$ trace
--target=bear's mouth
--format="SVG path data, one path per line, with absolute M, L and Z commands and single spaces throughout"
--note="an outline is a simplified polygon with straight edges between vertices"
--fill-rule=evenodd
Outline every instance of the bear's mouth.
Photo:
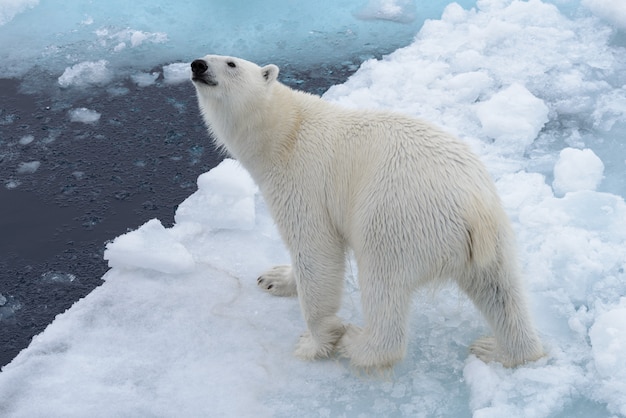
M 192 81 L 198 83 L 204 84 L 210 86 L 217 86 L 218 83 L 214 80 L 210 78 L 205 75 L 201 75 L 197 76 L 198 75 L 193 75 L 192 77 Z

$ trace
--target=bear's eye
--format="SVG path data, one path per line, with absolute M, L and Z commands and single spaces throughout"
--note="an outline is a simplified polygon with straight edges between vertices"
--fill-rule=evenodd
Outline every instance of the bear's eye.
M 232 68 L 236 68 L 236 63 L 232 61 L 228 61 L 227 64 L 228 66 Z

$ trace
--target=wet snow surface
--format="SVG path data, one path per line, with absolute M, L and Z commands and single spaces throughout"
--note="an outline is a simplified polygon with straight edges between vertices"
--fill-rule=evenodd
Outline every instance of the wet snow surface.
M 469 143 L 491 171 L 518 236 L 519 252 L 537 326 L 549 356 L 511 371 L 468 355 L 468 344 L 489 331 L 481 316 L 455 287 L 415 294 L 408 356 L 387 380 L 358 375 L 339 359 L 305 363 L 292 357 L 294 345 L 304 326 L 296 299 L 271 297 L 257 289 L 256 277 L 270 266 L 289 261 L 260 195 L 245 171 L 230 159 L 203 174 L 218 162 L 207 157 L 210 151 L 183 65 L 152 66 L 132 73 L 90 57 L 64 65 L 55 74 L 55 82 L 77 91 L 78 100 L 35 102 L 31 120 L 24 121 L 19 111 L 2 110 L 2 199 L 48 184 L 46 178 L 62 176 L 68 187 L 54 195 L 50 234 L 63 234 L 62 210 L 80 218 L 85 200 L 96 199 L 100 206 L 85 222 L 85 234 L 100 227 L 128 201 L 130 212 L 140 210 L 143 220 L 115 233 L 108 244 L 90 247 L 90 258 L 105 259 L 111 268 L 103 277 L 105 282 L 57 318 L 0 373 L 0 414 L 15 417 L 52 416 L 438 416 L 517 417 L 626 416 L 626 203 L 626 148 L 626 11 L 622 2 L 591 0 L 558 2 L 481 0 L 473 7 L 450 4 L 437 19 L 426 22 L 413 40 L 382 59 L 365 61 L 351 78 L 328 89 L 323 98 L 350 107 L 392 109 L 436 122 Z M 79 271 L 85 252 L 81 240 L 71 246 L 77 269 L 64 272 L 52 267 L 38 276 L 40 295 L 81 285 L 88 275 Z M 347 322 L 361 323 L 356 265 L 348 269 L 341 317 Z M 360 12 L 400 22 L 409 1 L 372 1 Z M 26 306 L 14 294 L 0 289 L 0 324 L 5 327 Z M 146 42 L 167 42 L 154 35 L 129 34 L 116 53 Z M 301 73 L 282 71 L 283 80 L 310 90 Z M 51 111 L 65 116 L 64 128 L 42 127 Z M 81 160 L 63 161 L 64 147 L 84 149 Z M 50 225 L 34 216 L 29 235 Z M 152 127 L 165 116 L 168 121 L 155 137 Z M 179 190 L 167 200 L 153 189 Z M 36 2 L 16 2 L 22 9 L 44 7 Z M 45 204 L 31 203 L 28 210 L 46 212 Z M 107 92 L 91 98 L 88 94 L 96 85 Z M 29 11 L 11 17 L 5 10 L 0 18 L 17 20 Z M 137 96 L 151 101 L 130 107 Z M 338 68 L 358 67 L 357 59 Z

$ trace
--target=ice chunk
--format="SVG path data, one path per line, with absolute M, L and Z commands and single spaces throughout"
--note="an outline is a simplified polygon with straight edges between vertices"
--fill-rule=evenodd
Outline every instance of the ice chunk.
M 89 124 L 95 123 L 100 119 L 101 115 L 99 112 L 85 108 L 77 108 L 69 111 L 69 117 L 72 122 L 79 122 Z
M 140 87 L 146 87 L 155 83 L 156 79 L 159 77 L 160 73 L 158 72 L 146 73 L 142 72 L 137 74 L 131 75 L 131 80 L 135 83 Z
M 118 237 L 112 242 L 107 244 L 104 256 L 110 267 L 133 268 L 139 268 L 174 274 L 186 273 L 192 271 L 195 266 L 193 258 L 184 246 L 174 238 L 170 231 L 166 230 L 158 219 L 152 219 L 136 230 Z
M 556 193 L 563 194 L 574 191 L 587 190 L 595 190 L 602 180 L 604 169 L 604 164 L 596 154 L 590 149 L 583 149 L 565 148 L 560 153 L 559 158 L 554 168 L 554 179 L 553 186 Z
M 0 294 L 0 321 L 10 319 L 14 317 L 17 310 L 21 309 L 22 306 L 21 303 L 10 296 L 6 297 Z
M 17 173 L 20 174 L 31 174 L 37 171 L 41 164 L 41 162 L 39 161 L 32 161 L 30 162 L 24 162 L 20 163 L 17 169 Z
M 112 78 L 112 72 L 107 68 L 108 62 L 105 60 L 101 60 L 97 61 L 88 61 L 79 63 L 70 67 L 66 68 L 62 75 L 58 78 L 58 82 L 61 87 L 68 87 L 72 86 L 83 87 L 91 85 L 102 85 L 108 83 Z
M 190 64 L 188 63 L 172 63 L 174 64 L 165 65 L 163 68 L 164 81 L 168 84 L 178 84 L 189 80 L 191 75 Z
M 476 113 L 481 123 L 484 133 L 493 139 L 506 150 L 514 152 L 524 151 L 528 145 L 532 144 L 540 131 L 548 120 L 548 108 L 542 100 L 536 97 L 521 84 L 515 83 L 507 88 L 498 92 L 485 102 L 476 105 Z
M 20 145 L 27 145 L 33 142 L 34 140 L 34 136 L 32 135 L 23 135 L 25 136 L 21 137 L 19 141 L 18 141 Z
M 65 284 L 74 282 L 76 280 L 76 276 L 74 274 L 57 271 L 49 271 L 42 274 L 41 278 L 44 283 L 52 283 Z
M 377 19 L 394 21 L 404 23 L 406 23 L 414 21 L 416 17 L 416 6 L 414 0 L 370 0 L 366 7 L 355 15 L 362 19 Z
M 253 228 L 255 224 L 255 206 L 254 199 L 257 188 L 248 173 L 235 161 L 231 159 L 226 159 L 219 165 L 207 173 L 202 174 L 198 179 L 198 191 L 181 203 L 176 212 L 175 219 L 177 223 L 196 222 L 201 224 L 208 229 L 237 229 L 248 230 Z
M 5 187 L 10 190 L 17 188 L 21 183 L 19 180 L 11 179 L 6 181 L 5 182 Z
M 153 33 L 130 29 L 127 28 L 122 30 L 116 31 L 111 30 L 108 28 L 103 28 L 95 31 L 96 35 L 99 37 L 101 44 L 115 43 L 114 51 L 118 52 L 124 49 L 128 45 L 133 48 L 141 45 L 146 42 L 151 43 L 165 43 L 168 39 L 167 34 L 160 32 Z

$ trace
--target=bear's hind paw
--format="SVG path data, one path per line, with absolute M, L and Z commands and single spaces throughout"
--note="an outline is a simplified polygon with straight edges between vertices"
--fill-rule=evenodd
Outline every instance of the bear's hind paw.
M 545 355 L 539 345 L 533 350 L 528 350 L 525 352 L 531 354 L 512 356 L 506 354 L 499 348 L 495 337 L 483 337 L 476 340 L 470 347 L 470 353 L 473 354 L 485 363 L 494 362 L 499 362 L 505 367 L 510 368 L 518 366 L 529 362 L 538 360 Z
M 321 342 L 316 341 L 308 330 L 300 337 L 300 338 L 295 350 L 294 355 L 300 359 L 309 361 L 317 359 L 328 358 L 334 353 L 336 344 L 336 338 L 333 342 L 331 338 L 329 341 Z M 338 335 L 337 339 L 341 336 L 342 335 Z
M 481 360 L 486 363 L 493 361 L 497 361 L 496 349 L 497 345 L 494 337 L 482 337 L 473 342 L 469 349 L 470 353 L 473 354 Z
M 350 360 L 350 366 L 355 369 L 363 372 L 367 375 L 372 375 L 386 378 L 391 376 L 394 365 L 404 358 L 404 351 L 401 346 L 397 349 L 385 348 L 377 348 L 372 347 L 365 337 L 363 329 L 354 325 L 350 324 L 346 326 L 346 331 L 337 344 L 337 350 L 341 356 Z

